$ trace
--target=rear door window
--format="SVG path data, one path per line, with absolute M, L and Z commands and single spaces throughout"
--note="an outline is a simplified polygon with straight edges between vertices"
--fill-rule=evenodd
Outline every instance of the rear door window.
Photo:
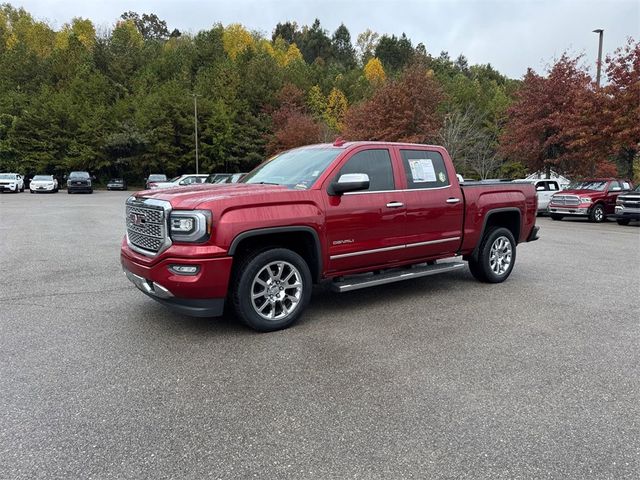
M 433 151 L 401 149 L 400 151 L 407 180 L 407 185 L 408 189 L 418 189 L 439 188 L 449 186 L 450 183 L 444 160 L 441 154 Z

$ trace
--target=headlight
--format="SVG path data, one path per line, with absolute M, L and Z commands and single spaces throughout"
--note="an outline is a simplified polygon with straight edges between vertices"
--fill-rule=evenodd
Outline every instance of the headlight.
M 211 231 L 211 212 L 204 210 L 197 210 L 193 211 L 175 211 L 171 213 L 169 220 L 169 226 L 172 239 L 179 242 L 203 242 L 209 238 Z
M 580 202 L 583 203 L 592 203 L 592 199 L 587 197 L 580 197 Z

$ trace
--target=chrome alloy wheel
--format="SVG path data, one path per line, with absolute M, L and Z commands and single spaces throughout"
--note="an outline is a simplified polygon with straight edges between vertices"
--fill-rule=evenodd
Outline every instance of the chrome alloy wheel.
M 257 314 L 268 320 L 279 320 L 286 317 L 295 311 L 302 297 L 303 286 L 301 274 L 295 266 L 290 263 L 282 261 L 276 261 L 268 264 L 262 268 L 254 278 L 251 288 L 251 295 L 252 305 Z
M 489 261 L 491 270 L 496 274 L 500 276 L 505 274 L 508 270 L 511 264 L 512 258 L 512 247 L 510 242 L 506 236 L 499 236 L 493 243 L 490 250 L 490 256 Z
M 602 207 L 598 206 L 596 206 L 594 212 L 594 218 L 597 222 L 601 222 L 603 220 L 604 214 Z

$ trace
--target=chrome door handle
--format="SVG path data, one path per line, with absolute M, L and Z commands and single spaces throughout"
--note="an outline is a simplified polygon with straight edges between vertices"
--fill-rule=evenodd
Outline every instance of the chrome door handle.
M 386 204 L 386 207 L 391 208 L 399 208 L 404 206 L 405 205 L 401 202 L 390 202 Z
M 451 197 L 446 200 L 446 203 L 453 204 L 460 202 L 460 200 L 459 198 Z

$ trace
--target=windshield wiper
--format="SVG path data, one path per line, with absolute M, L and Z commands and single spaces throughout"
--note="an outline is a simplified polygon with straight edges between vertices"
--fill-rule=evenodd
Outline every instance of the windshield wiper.
M 270 185 L 280 185 L 279 183 L 269 182 L 262 181 L 260 182 L 256 182 L 253 184 Z

